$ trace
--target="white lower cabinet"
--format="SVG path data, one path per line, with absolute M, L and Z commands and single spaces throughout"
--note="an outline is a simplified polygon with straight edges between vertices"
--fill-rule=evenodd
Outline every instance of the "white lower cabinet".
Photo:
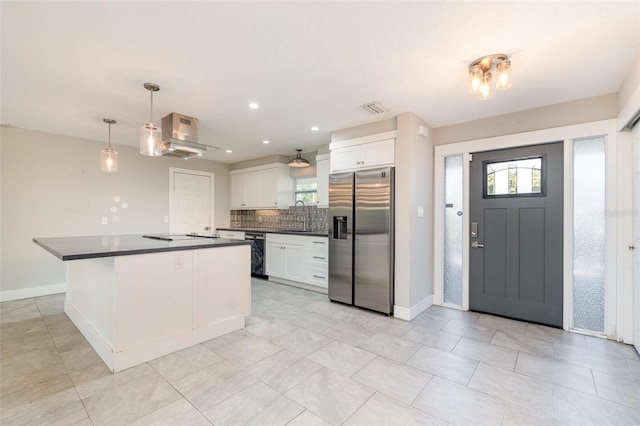
M 269 233 L 266 237 L 266 273 L 269 277 L 279 278 L 320 287 L 327 288 L 328 276 L 328 237 L 320 237 Z
M 304 281 L 304 267 L 303 263 L 304 255 L 304 246 L 299 244 L 281 243 L 267 242 L 267 258 L 266 275 L 283 278 L 294 281 Z

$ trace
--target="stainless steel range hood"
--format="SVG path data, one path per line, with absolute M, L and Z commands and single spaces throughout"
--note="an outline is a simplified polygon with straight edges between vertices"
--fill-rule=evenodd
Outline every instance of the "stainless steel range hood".
M 172 156 L 187 159 L 194 156 L 203 156 L 209 146 L 198 143 L 198 120 L 195 118 L 176 113 L 172 113 L 162 118 L 162 135 L 163 139 L 162 154 L 168 156 Z M 218 149 L 216 146 L 211 148 Z

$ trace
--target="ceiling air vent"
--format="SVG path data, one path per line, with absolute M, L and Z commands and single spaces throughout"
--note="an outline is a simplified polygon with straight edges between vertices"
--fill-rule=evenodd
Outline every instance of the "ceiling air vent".
M 369 103 L 362 105 L 362 108 L 367 111 L 375 115 L 387 112 L 390 110 L 379 102 L 378 101 L 374 101 Z

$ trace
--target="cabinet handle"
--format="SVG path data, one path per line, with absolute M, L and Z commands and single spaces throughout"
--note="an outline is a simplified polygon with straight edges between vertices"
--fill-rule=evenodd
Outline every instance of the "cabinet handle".
M 314 278 L 323 279 L 324 281 L 325 277 L 324 276 L 314 275 L 313 276 Z
M 314 244 L 325 244 L 325 242 L 323 241 L 313 241 Z
M 324 260 L 325 258 L 326 257 L 314 256 L 312 257 L 315 259 L 319 259 Z

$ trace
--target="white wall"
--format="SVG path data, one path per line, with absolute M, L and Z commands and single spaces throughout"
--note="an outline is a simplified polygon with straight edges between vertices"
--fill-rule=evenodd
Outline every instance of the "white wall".
M 433 131 L 425 122 L 413 113 L 404 113 L 397 116 L 396 163 L 396 236 L 395 268 L 396 276 L 395 298 L 396 312 L 399 307 L 407 308 L 395 314 L 405 319 L 411 319 L 428 307 L 432 302 L 430 297 L 433 293 Z M 421 124 L 428 130 L 427 138 L 418 134 L 418 129 Z M 421 206 L 424 213 L 423 217 L 418 217 L 418 210 Z
M 33 243 L 32 238 L 41 237 L 168 232 L 168 224 L 164 224 L 164 216 L 169 216 L 169 167 L 175 167 L 213 172 L 215 176 L 215 227 L 229 227 L 229 166 L 218 162 L 192 159 L 187 161 L 170 157 L 153 158 L 140 155 L 137 147 L 113 146 L 119 152 L 119 171 L 114 174 L 100 172 L 100 151 L 106 143 L 20 129 L 1 127 L 0 131 L 1 197 L 0 292 L 5 292 L 66 283 L 66 267 L 64 263 Z M 108 217 L 109 225 L 101 225 L 102 216 Z M 118 207 L 118 212 L 111 212 L 111 207 Z M 114 196 L 119 196 L 121 201 L 114 201 Z M 129 205 L 122 209 L 123 201 Z
M 542 107 L 448 126 L 441 127 L 434 129 L 434 145 L 440 145 L 458 142 L 526 132 L 615 118 L 618 113 L 618 97 L 616 93 Z M 477 107 L 481 108 L 480 102 Z

